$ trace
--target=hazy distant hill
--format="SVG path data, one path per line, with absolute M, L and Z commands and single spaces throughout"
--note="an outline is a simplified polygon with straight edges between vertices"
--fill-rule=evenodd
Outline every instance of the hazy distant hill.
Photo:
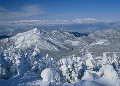
M 51 31 L 54 30 L 66 31 L 75 32 L 84 33 L 88 33 L 86 34 L 92 33 L 98 30 L 104 30 L 111 29 L 115 29 L 119 30 L 120 26 L 120 22 L 98 22 L 94 23 L 96 22 L 92 23 L 82 23 L 66 24 L 41 24 L 37 23 L 37 24 L 34 22 L 28 23 L 30 22 L 20 23 L 22 22 L 16 23 L 14 23 L 10 22 L 6 24 L 2 23 L 4 24 L 0 24 L 0 36 L 9 36 L 16 35 L 18 33 L 27 31 L 32 29 L 36 27 L 40 29 L 41 30 Z

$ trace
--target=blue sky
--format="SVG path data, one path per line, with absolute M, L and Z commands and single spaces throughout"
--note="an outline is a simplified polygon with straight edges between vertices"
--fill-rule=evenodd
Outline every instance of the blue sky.
M 72 20 L 77 19 L 92 18 L 102 20 L 120 20 L 120 0 L 0 0 L 0 21 L 4 21 L 9 20 L 7 21 L 16 20 Z

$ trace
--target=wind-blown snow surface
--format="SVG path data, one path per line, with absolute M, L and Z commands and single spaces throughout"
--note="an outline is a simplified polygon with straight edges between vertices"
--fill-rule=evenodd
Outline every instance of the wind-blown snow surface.
M 43 31 L 36 28 L 33 28 L 35 29 L 22 33 L 20 33 L 8 39 L 1 40 L 0 42 L 1 46 L 0 51 L 0 86 L 54 86 L 120 86 L 120 52 L 119 54 L 120 48 L 119 44 L 120 42 L 119 40 L 120 36 L 120 32 L 115 30 L 99 31 L 96 32 L 86 37 L 85 36 L 81 37 L 77 37 L 77 38 L 73 35 L 67 32 L 63 32 L 57 30 L 50 32 Z

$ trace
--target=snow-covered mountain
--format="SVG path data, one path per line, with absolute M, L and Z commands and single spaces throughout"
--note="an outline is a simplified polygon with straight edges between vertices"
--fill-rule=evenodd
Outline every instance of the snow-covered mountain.
M 39 85 L 42 86 L 67 86 L 71 85 L 82 86 L 120 86 L 120 44 L 119 46 L 120 40 L 120 32 L 112 29 L 104 31 L 98 31 L 87 36 L 77 37 L 75 37 L 72 33 L 55 30 L 49 32 L 42 30 L 38 30 L 37 28 L 33 28 L 35 29 L 22 33 L 18 33 L 18 34 L 14 36 L 0 41 L 1 48 L 0 49 L 0 85 L 2 86 L 6 86 L 10 85 L 15 86 L 17 85 L 24 86 L 30 85 L 35 86 Z
M 15 48 L 28 48 L 34 46 L 39 46 L 41 49 L 45 49 L 55 51 L 59 51 L 58 47 L 61 48 L 65 48 L 62 44 L 63 41 L 67 39 L 70 39 L 75 38 L 73 35 L 67 32 L 61 32 L 56 30 L 51 32 L 52 33 L 49 33 L 45 31 L 41 30 L 37 30 L 37 28 L 33 28 L 35 29 L 22 33 L 19 33 L 15 36 L 14 36 L 7 40 L 10 41 L 8 40 L 13 40 Z
M 112 29 L 107 30 L 103 31 L 99 30 L 94 33 L 89 35 L 92 39 L 92 37 L 99 38 L 115 38 L 115 37 L 119 38 L 120 36 L 120 32 L 116 30 Z
M 73 54 L 75 52 L 77 51 L 75 47 L 77 46 L 86 44 L 86 42 L 84 40 L 80 39 L 78 40 L 74 35 L 69 33 L 69 32 L 60 31 L 56 30 L 54 30 L 50 32 L 49 32 L 42 30 L 38 30 L 37 28 L 33 28 L 35 29 L 22 33 L 19 33 L 16 35 L 10 38 L 2 40 L 1 44 L 2 43 L 4 42 L 3 46 L 4 45 L 9 47 L 6 48 L 14 47 L 16 49 L 22 49 L 24 50 L 29 48 L 32 49 L 36 47 L 37 46 L 42 50 L 40 51 L 44 51 L 43 52 L 44 57 L 47 53 L 50 53 L 50 55 L 55 57 L 58 56 L 60 56 L 57 58 L 61 58 L 61 56 L 64 56 L 62 54 L 70 55 L 69 53 L 67 54 L 65 52 L 72 52 L 70 51 L 71 49 Z M 60 52 L 57 52 L 58 51 Z M 59 55 L 60 54 L 62 55 Z

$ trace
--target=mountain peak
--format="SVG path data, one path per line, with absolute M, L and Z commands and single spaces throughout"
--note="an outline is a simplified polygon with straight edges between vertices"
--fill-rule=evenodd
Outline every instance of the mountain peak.
M 35 32 L 39 30 L 36 28 L 33 29 L 34 33 Z

